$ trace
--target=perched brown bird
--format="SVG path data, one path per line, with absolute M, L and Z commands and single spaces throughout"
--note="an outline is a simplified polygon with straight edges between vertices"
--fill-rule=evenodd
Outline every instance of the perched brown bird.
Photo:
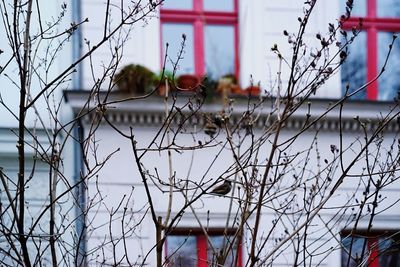
M 210 193 L 211 194 L 219 195 L 220 196 L 225 195 L 231 191 L 232 186 L 232 182 L 227 180 L 225 180 L 224 183 L 214 188 Z

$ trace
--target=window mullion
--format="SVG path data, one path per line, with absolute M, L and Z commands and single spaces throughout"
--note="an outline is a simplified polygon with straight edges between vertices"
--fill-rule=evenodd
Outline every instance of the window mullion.
M 368 252 L 369 250 L 368 265 L 370 267 L 379 267 L 379 254 L 378 239 L 376 238 L 369 238 L 368 241 Z
M 195 56 L 194 54 L 195 68 L 195 74 L 198 76 L 203 76 L 205 72 L 205 62 L 204 58 L 205 54 L 204 49 L 204 23 L 201 19 L 203 12 L 203 0 L 193 0 L 193 8 L 196 13 L 200 14 L 196 19 L 194 23 L 194 50 Z
M 378 66 L 377 61 L 378 63 L 377 46 L 377 30 L 375 26 L 373 26 L 367 29 L 367 82 L 372 80 L 376 77 L 378 72 L 377 70 Z M 374 19 L 376 18 L 377 10 L 376 4 L 376 0 L 367 0 L 367 18 Z M 378 95 L 378 85 L 376 81 L 367 87 L 367 99 L 372 100 L 376 100 Z
M 377 29 L 374 27 L 372 27 L 367 30 L 367 81 L 371 81 L 371 80 L 375 79 L 378 74 L 378 58 L 377 35 Z M 372 100 L 376 100 L 378 95 L 378 82 L 376 81 L 374 82 L 368 86 L 367 91 L 367 99 Z
M 367 17 L 374 18 L 376 18 L 377 10 L 376 1 L 378 0 L 368 0 L 367 5 Z
M 241 82 L 239 81 L 240 77 L 240 65 L 239 56 L 240 58 L 239 51 L 239 33 L 238 24 L 234 24 L 234 54 L 235 52 L 234 59 L 234 64 L 235 70 L 234 68 L 235 75 L 238 81 Z
M 197 238 L 197 255 L 198 260 L 197 267 L 206 267 L 208 266 L 207 261 L 207 238 L 203 235 L 198 235 Z
M 243 266 L 242 251 L 243 247 L 242 249 L 242 241 L 241 243 L 242 237 L 240 236 L 238 240 L 235 240 L 235 243 L 236 241 L 238 245 L 237 250 L 237 256 L 238 260 L 237 258 L 238 267 L 242 267 Z
M 204 45 L 204 22 L 199 19 L 196 19 L 194 23 L 194 50 L 195 56 L 194 54 L 195 64 L 195 74 L 198 76 L 203 76 L 205 72 L 205 63 L 204 56 L 205 58 Z
M 193 8 L 195 11 L 202 12 L 203 10 L 203 0 L 193 0 Z

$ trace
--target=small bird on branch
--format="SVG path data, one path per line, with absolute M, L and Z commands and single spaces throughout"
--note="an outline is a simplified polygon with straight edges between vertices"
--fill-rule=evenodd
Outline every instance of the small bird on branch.
M 220 185 L 215 187 L 210 193 L 210 194 L 214 194 L 220 196 L 221 196 L 225 195 L 231 191 L 232 187 L 232 182 L 228 180 L 225 180 L 223 184 Z

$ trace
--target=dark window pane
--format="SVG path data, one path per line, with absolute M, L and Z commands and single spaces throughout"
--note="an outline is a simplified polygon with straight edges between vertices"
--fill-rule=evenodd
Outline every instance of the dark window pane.
M 400 266 L 400 242 L 398 233 L 391 235 L 379 235 L 379 237 L 364 237 L 358 236 L 353 238 L 350 236 L 342 238 L 342 255 L 341 259 L 343 267 L 367 266 L 367 262 L 372 265 L 379 262 L 379 267 L 391 267 Z M 361 257 L 362 252 L 363 254 L 363 261 Z M 351 257 L 349 257 L 351 249 Z M 361 250 L 365 249 L 364 253 Z
M 364 246 L 365 238 L 356 237 L 352 237 L 350 236 L 343 239 L 342 240 L 343 249 L 342 250 L 342 255 L 341 259 L 342 265 L 340 266 L 352 267 L 356 267 L 363 262 L 361 259 L 362 251 Z M 368 251 L 367 244 L 365 244 L 364 259 L 365 261 L 368 254 Z
M 399 67 L 400 61 L 400 44 L 397 42 L 395 42 L 392 50 L 387 64 L 384 72 L 379 80 L 379 85 L 378 100 L 392 101 L 397 95 L 400 89 L 400 71 Z M 378 72 L 381 69 L 386 59 L 389 49 L 389 45 L 392 41 L 393 35 L 392 33 L 384 32 L 378 32 L 378 59 L 379 67 Z
M 229 237 L 225 238 L 222 236 L 210 236 L 210 240 L 217 255 L 215 255 L 209 244 L 209 242 L 207 246 L 207 259 L 215 264 L 216 260 L 216 256 L 221 253 L 221 250 L 227 251 L 227 250 L 230 246 L 230 242 L 232 242 L 232 237 Z M 237 247 L 235 243 L 232 250 L 230 250 L 226 258 L 225 262 L 224 267 L 228 267 L 235 266 L 235 260 L 237 252 Z M 225 241 L 225 246 L 223 246 L 223 245 Z
M 400 17 L 400 4 L 399 0 L 380 0 L 378 1 L 377 2 L 377 16 L 380 17 Z
M 346 90 L 346 85 L 349 84 L 350 86 L 349 93 L 352 93 L 366 83 L 367 72 L 366 55 L 366 32 L 361 32 L 355 39 L 353 43 L 349 47 L 349 51 L 347 59 L 341 67 L 341 73 L 342 91 L 344 96 Z M 365 89 L 353 96 L 352 99 L 366 99 L 366 89 Z M 349 37 L 351 34 L 349 31 Z
M 167 236 L 167 247 L 168 267 L 197 267 L 197 240 L 195 236 L 180 236 Z
M 205 56 L 206 72 L 209 77 L 216 79 L 226 74 L 234 74 L 234 31 L 234 26 L 218 25 L 207 25 L 205 28 Z
M 234 0 L 203 0 L 204 8 L 204 10 L 211 11 L 234 11 Z
M 185 10 L 189 9 L 193 9 L 193 0 L 165 0 L 162 6 L 163 9 L 185 9 Z
M 194 74 L 194 61 L 193 38 L 193 26 L 190 24 L 168 23 L 164 23 L 162 26 L 163 50 L 165 55 L 165 44 L 168 43 L 169 44 L 168 51 L 168 57 L 166 67 L 167 71 L 173 71 L 173 63 L 170 61 L 176 62 L 178 55 L 179 51 L 181 50 L 182 34 L 186 34 L 186 40 L 184 49 L 183 58 L 179 61 L 178 65 L 177 74 L 190 73 Z
M 400 240 L 396 240 L 396 238 L 392 237 L 389 237 L 385 238 L 380 238 L 379 241 L 379 266 L 382 267 L 400 266 Z

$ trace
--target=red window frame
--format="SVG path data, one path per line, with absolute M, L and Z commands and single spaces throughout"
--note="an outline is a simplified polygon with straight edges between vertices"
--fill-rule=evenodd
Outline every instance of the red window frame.
M 352 232 L 348 230 L 343 230 L 341 233 L 342 239 L 347 238 L 351 239 L 352 237 L 364 239 L 366 242 L 366 251 L 364 251 L 364 256 L 368 256 L 367 261 L 367 266 L 372 267 L 385 267 L 388 265 L 381 266 L 380 261 L 381 252 L 385 252 L 380 250 L 381 249 L 379 243 L 380 243 L 380 239 L 385 238 L 390 238 L 398 242 L 399 238 L 399 230 L 375 230 L 367 232 L 368 231 L 357 231 L 352 234 Z M 392 250 L 393 248 L 389 247 L 385 249 Z M 342 253 L 348 253 L 343 251 L 342 251 Z
M 380 267 L 379 262 L 379 258 L 378 243 L 378 239 L 376 238 L 368 238 L 367 241 L 367 251 L 364 253 L 367 254 L 369 253 L 367 262 L 367 266 L 372 267 Z
M 201 229 L 176 228 L 170 235 L 180 235 L 187 236 L 189 232 L 190 235 L 196 237 L 197 253 L 197 258 L 198 260 L 197 267 L 208 267 L 208 254 L 207 255 L 208 242 L 206 237 Z M 221 228 L 214 228 L 208 230 L 208 236 L 223 236 L 225 230 Z M 243 265 L 242 246 L 240 242 L 237 251 L 237 259 L 238 263 L 237 267 L 242 267 Z M 234 235 L 236 231 L 233 229 L 228 229 L 228 235 Z M 165 254 L 167 257 L 168 245 L 168 240 L 164 246 L 165 250 Z
M 193 0 L 193 9 L 189 10 L 179 9 L 166 9 L 161 6 L 160 13 L 160 26 L 161 28 L 163 23 L 189 23 L 193 25 L 193 30 L 194 38 L 193 43 L 194 47 L 194 63 L 195 75 L 200 77 L 205 74 L 205 53 L 204 49 L 205 44 L 204 35 L 204 28 L 206 24 L 221 25 L 230 25 L 234 27 L 234 59 L 235 73 L 236 77 L 239 77 L 239 52 L 238 15 L 238 0 L 232 0 L 234 5 L 234 11 L 216 11 L 204 10 L 203 5 L 203 0 Z M 162 42 L 163 39 L 161 35 L 161 52 L 165 48 Z M 163 64 L 163 55 L 161 55 L 161 64 Z M 161 34 L 162 36 L 162 30 L 160 30 Z
M 343 30 L 350 30 L 354 27 L 358 27 L 360 19 L 362 20 L 362 30 L 366 31 L 367 37 L 367 81 L 371 81 L 373 79 L 377 76 L 379 72 L 378 67 L 378 41 L 377 36 L 379 31 L 392 32 L 396 32 L 400 31 L 400 18 L 393 18 L 377 17 L 377 0 L 366 0 L 367 13 L 365 17 L 351 17 L 343 23 Z M 378 82 L 375 82 L 368 86 L 366 93 L 368 100 L 377 100 L 378 96 Z

